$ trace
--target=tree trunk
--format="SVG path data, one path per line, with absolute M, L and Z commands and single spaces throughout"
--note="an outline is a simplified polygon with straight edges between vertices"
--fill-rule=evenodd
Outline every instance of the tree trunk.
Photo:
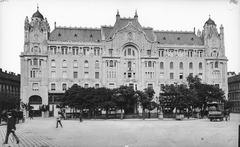
M 143 107 L 142 111 L 143 109 L 142 116 L 143 120 L 145 120 L 145 109 Z
M 96 111 L 97 113 L 96 109 L 94 112 L 95 118 L 96 121 Z

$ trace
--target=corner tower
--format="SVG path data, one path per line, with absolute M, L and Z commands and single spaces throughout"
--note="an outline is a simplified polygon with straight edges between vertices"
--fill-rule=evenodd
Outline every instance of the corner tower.
M 227 85 L 227 58 L 225 55 L 224 36 L 224 29 L 222 24 L 220 27 L 220 33 L 218 33 L 217 26 L 213 20 L 209 17 L 209 18 L 205 23 L 203 28 L 202 37 L 206 51 L 206 78 L 206 82 L 210 84 L 214 84 L 214 85 L 218 86 L 224 90 L 226 94 L 225 95 L 227 99 L 228 86 Z
M 25 19 L 24 32 L 24 52 L 22 52 L 20 56 L 21 60 L 21 95 L 21 99 L 24 103 L 28 103 L 33 106 L 35 111 L 39 110 L 39 106 L 48 104 L 48 65 L 47 42 L 50 29 L 47 19 L 43 17 L 43 16 L 40 12 L 37 6 L 37 11 L 33 14 L 30 21 L 27 16 Z M 45 113 L 41 116 L 46 116 L 49 114 Z

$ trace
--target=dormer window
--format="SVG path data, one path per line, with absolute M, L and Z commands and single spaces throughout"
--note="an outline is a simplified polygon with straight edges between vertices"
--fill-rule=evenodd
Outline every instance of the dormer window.
M 94 35 L 90 35 L 90 38 L 94 37 L 92 36 Z
M 163 40 L 166 40 L 166 37 L 163 37 Z
M 75 34 L 74 37 L 77 37 L 77 34 Z
M 180 40 L 180 37 L 178 37 L 177 40 Z
M 194 39 L 195 38 L 191 38 L 192 42 Z
M 61 34 L 59 32 L 58 37 L 61 37 Z

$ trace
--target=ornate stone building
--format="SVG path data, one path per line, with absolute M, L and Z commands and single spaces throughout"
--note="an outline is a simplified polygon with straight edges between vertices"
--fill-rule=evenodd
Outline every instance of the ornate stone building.
M 114 26 L 103 26 L 97 28 L 60 27 L 55 25 L 51 33 L 47 19 L 38 11 L 32 15 L 30 20 L 26 16 L 24 31 L 25 31 L 24 50 L 20 55 L 21 61 L 21 98 L 25 101 L 35 105 L 38 110 L 38 105 L 45 104 L 49 104 L 51 112 L 55 108 L 55 104 L 58 100 L 58 97 L 64 93 L 66 89 L 74 84 L 78 84 L 84 87 L 100 87 L 102 86 L 112 88 L 118 87 L 121 85 L 127 85 L 131 86 L 135 89 L 141 90 L 147 87 L 153 87 L 157 95 L 161 91 L 161 87 L 165 84 L 171 84 L 175 82 L 185 82 L 186 78 L 189 74 L 198 75 L 204 82 L 217 85 L 223 89 L 227 95 L 228 90 L 227 79 L 227 57 L 225 56 L 224 37 L 224 29 L 222 25 L 220 27 L 220 32 L 218 32 L 217 26 L 214 21 L 210 18 L 205 22 L 202 30 L 188 32 L 180 31 L 157 31 L 152 28 L 142 27 L 138 19 L 137 11 L 133 18 L 121 18 L 119 12 L 117 12 L 116 19 Z

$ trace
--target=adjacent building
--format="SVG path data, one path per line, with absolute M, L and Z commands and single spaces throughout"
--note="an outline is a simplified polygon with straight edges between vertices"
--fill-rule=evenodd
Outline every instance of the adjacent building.
M 21 98 L 25 103 L 29 103 L 34 106 L 34 109 L 39 109 L 39 105 L 50 105 L 50 111 L 56 110 L 56 104 L 60 96 L 70 87 L 75 83 L 84 87 L 102 87 L 115 88 L 121 85 L 128 85 L 137 90 L 142 90 L 147 87 L 153 87 L 157 95 L 161 91 L 161 87 L 166 84 L 171 84 L 175 82 L 181 83 L 186 81 L 186 77 L 190 74 L 199 76 L 205 83 L 217 85 L 225 91 L 226 95 L 228 91 L 227 74 L 227 58 L 225 54 L 224 37 L 224 29 L 222 25 L 218 29 L 216 24 L 210 17 L 203 25 L 203 30 L 195 32 L 195 29 L 189 32 L 185 31 L 159 31 L 149 27 L 142 27 L 139 21 L 137 11 L 132 18 L 122 18 L 117 10 L 115 24 L 112 26 L 102 26 L 99 28 L 63 27 L 55 25 L 53 31 L 51 31 L 47 20 L 38 9 L 29 20 L 26 16 L 24 30 L 25 34 L 24 39 L 24 49 L 20 56 L 21 60 Z
M 228 90 L 229 88 L 228 95 L 228 100 L 231 102 L 233 102 L 233 108 L 231 108 L 231 112 L 239 113 L 240 111 L 240 74 L 233 76 L 228 78 Z
M 3 71 L 1 67 L 0 70 L 0 95 L 3 96 L 15 98 L 17 102 L 21 102 L 20 101 L 20 76 L 19 74 L 15 74 L 14 72 Z M 16 108 L 20 109 L 19 108 L 20 104 L 18 103 L 17 103 Z

